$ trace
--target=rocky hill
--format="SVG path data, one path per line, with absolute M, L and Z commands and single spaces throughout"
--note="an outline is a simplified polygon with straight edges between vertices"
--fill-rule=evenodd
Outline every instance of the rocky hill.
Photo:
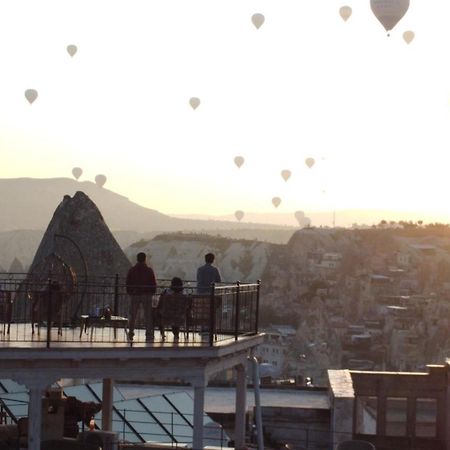
M 0 222 L 0 231 L 21 230 L 44 230 L 47 226 L 57 205 L 61 202 L 65 195 L 73 196 L 77 191 L 82 191 L 97 205 L 109 227 L 112 231 L 119 230 L 128 230 L 141 233 L 176 231 L 211 230 L 225 229 L 232 230 L 246 230 L 253 229 L 294 231 L 295 227 L 246 223 L 241 223 L 236 221 L 202 220 L 186 219 L 171 217 L 155 210 L 143 207 L 131 201 L 125 197 L 88 181 L 81 182 L 67 178 L 38 179 L 30 178 L 18 178 L 16 179 L 0 179 L 0 209 L 2 213 L 2 218 Z
M 219 267 L 223 280 L 229 282 L 241 281 L 246 282 L 253 282 L 264 277 L 268 273 L 268 268 L 276 255 L 285 251 L 285 246 L 250 240 L 239 240 L 203 234 L 192 234 L 178 233 L 158 236 L 151 240 L 145 240 L 135 243 L 124 251 L 131 261 L 134 261 L 137 253 L 142 251 L 146 253 L 159 279 L 171 279 L 174 275 L 186 280 L 195 280 L 197 268 L 204 263 L 204 255 L 209 252 L 213 252 L 216 256 L 216 262 Z
M 244 238 L 279 243 L 286 243 L 296 228 L 273 225 L 242 223 L 232 221 L 183 219 L 168 216 L 157 211 L 137 205 L 125 197 L 88 181 L 80 182 L 67 178 L 40 179 L 26 178 L 0 179 L 0 208 L 2 215 L 0 222 L 0 271 L 8 271 L 16 259 L 25 268 L 29 267 L 40 242 L 56 208 L 66 195 L 72 196 L 78 191 L 84 192 L 98 207 L 106 223 L 121 247 L 125 248 L 134 242 L 150 239 L 161 233 L 183 231 L 207 232 L 212 235 L 218 234 L 238 239 Z

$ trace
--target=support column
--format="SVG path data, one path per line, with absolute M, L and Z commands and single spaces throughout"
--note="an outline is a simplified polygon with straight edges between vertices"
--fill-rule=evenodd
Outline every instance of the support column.
M 14 377 L 16 382 L 27 386 L 29 393 L 28 418 L 28 450 L 40 450 L 41 444 L 42 416 L 42 400 L 44 393 L 48 386 L 55 382 L 49 377 L 44 378 L 35 377 L 31 379 L 27 376 L 23 377 Z
M 247 406 L 246 397 L 247 392 L 246 385 L 246 365 L 239 365 L 235 367 L 236 371 L 236 390 L 235 413 L 234 445 L 236 450 L 239 450 L 243 448 L 245 444 L 245 435 L 246 413 L 246 404 Z
M 203 450 L 203 435 L 204 417 L 203 419 L 204 411 L 205 380 L 201 379 L 196 381 L 192 383 L 194 388 L 194 406 L 193 429 L 193 450 Z
M 255 402 L 255 416 L 257 439 L 257 446 L 258 450 L 264 450 L 263 428 L 262 423 L 262 417 L 260 395 L 260 387 L 259 364 L 257 358 L 253 354 L 253 350 L 249 359 L 252 363 L 253 377 L 253 383 Z
M 42 419 L 42 398 L 44 391 L 44 386 L 30 386 L 29 389 L 28 422 L 28 450 L 40 450 L 41 435 Z
M 113 399 L 113 391 L 114 381 L 108 377 L 107 379 L 103 379 L 102 400 L 102 429 L 106 431 L 112 431 L 112 421 Z

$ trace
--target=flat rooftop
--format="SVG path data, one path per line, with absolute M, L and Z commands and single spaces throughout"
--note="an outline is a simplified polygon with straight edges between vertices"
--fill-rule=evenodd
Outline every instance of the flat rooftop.
M 330 409 L 330 405 L 327 390 L 286 389 L 261 388 L 260 393 L 261 407 L 274 407 L 310 409 Z M 235 388 L 231 387 L 207 387 L 205 394 L 205 412 L 210 413 L 235 413 Z M 130 399 L 151 395 L 161 395 L 165 393 L 185 391 L 193 397 L 193 389 L 189 386 L 181 386 L 131 385 L 117 385 L 117 387 L 125 398 Z M 254 406 L 254 390 L 248 387 L 247 394 L 247 408 L 251 410 Z

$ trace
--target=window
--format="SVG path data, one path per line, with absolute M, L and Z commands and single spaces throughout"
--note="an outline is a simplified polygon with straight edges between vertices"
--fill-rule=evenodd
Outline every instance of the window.
M 436 437 L 437 406 L 437 403 L 436 399 L 426 398 L 416 398 L 416 410 L 415 433 L 416 437 Z
M 399 397 L 388 397 L 386 400 L 386 436 L 406 436 L 407 426 L 407 399 Z
M 376 433 L 377 411 L 377 397 L 362 396 L 358 396 L 356 400 L 356 433 L 360 434 L 375 435 Z

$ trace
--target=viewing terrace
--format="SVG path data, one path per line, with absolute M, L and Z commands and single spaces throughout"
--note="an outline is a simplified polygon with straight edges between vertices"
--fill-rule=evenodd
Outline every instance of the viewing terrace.
M 179 339 L 174 339 L 169 318 L 161 322 L 157 307 L 162 291 L 169 285 L 169 281 L 158 281 L 157 293 L 152 297 L 155 334 L 153 341 L 146 341 L 142 314 L 137 318 L 134 339 L 129 341 L 128 330 L 130 303 L 123 279 L 119 276 L 82 279 L 62 278 L 60 274 L 54 276 L 50 273 L 41 276 L 9 273 L 0 275 L 0 378 L 9 379 L 26 386 L 29 391 L 28 449 L 36 450 L 40 448 L 42 395 L 51 384 L 62 378 L 103 380 L 102 415 L 102 430 L 112 430 L 112 404 L 113 380 L 124 380 L 134 382 L 169 381 L 185 381 L 193 387 L 194 399 L 192 448 L 203 448 L 204 391 L 210 377 L 224 370 L 236 369 L 236 424 L 235 437 L 236 447 L 244 443 L 245 432 L 245 410 L 247 361 L 255 347 L 262 342 L 262 335 L 258 333 L 259 283 L 212 284 L 209 294 L 198 294 L 193 283 L 185 282 L 185 305 L 176 313 L 182 317 Z
M 30 277 L 26 274 L 10 273 L 0 275 L 0 347 L 55 347 L 80 345 L 84 348 L 107 344 L 114 347 L 146 345 L 143 314 L 142 309 L 137 320 L 137 330 L 133 341 L 127 340 L 128 320 L 130 309 L 130 300 L 123 280 L 117 275 L 113 277 L 91 277 L 86 281 L 82 279 L 73 283 L 61 282 L 61 277 L 53 278 L 51 274 Z M 237 340 L 241 337 L 258 334 L 259 283 L 213 284 L 209 293 L 197 294 L 194 282 L 187 282 L 184 291 L 186 301 L 184 322 L 181 326 L 180 338 L 177 344 L 185 346 L 215 346 Z M 165 319 L 165 333 L 161 333 L 157 307 L 161 293 L 171 285 L 169 280 L 161 280 L 152 299 L 155 338 L 151 344 L 170 346 L 174 343 L 170 330 L 171 320 Z

